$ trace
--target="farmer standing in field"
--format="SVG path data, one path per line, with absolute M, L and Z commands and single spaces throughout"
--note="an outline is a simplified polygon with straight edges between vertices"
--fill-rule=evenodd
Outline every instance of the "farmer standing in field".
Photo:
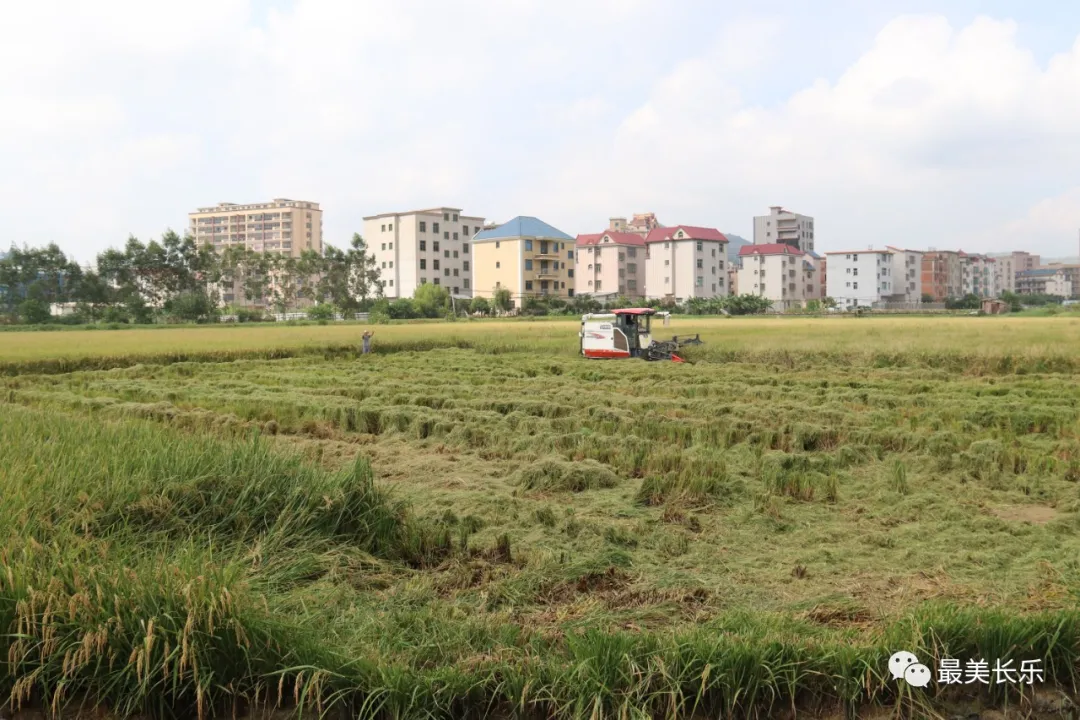
M 363 354 L 368 354 L 371 350 L 371 339 L 375 332 L 366 329 L 362 336 Z

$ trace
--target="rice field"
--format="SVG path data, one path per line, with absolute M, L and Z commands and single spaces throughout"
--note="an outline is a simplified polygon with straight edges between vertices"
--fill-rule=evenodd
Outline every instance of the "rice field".
M 670 334 L 700 333 L 707 344 L 688 352 L 692 364 L 581 360 L 574 322 L 489 321 L 379 326 L 373 355 L 356 355 L 358 326 L 0 333 L 0 514 L 8 531 L 0 537 L 0 659 L 7 658 L 0 697 L 27 707 L 101 706 L 120 716 L 247 716 L 266 711 L 376 717 L 685 717 L 862 716 L 878 708 L 915 717 L 989 706 L 1046 718 L 1076 690 L 1080 657 L 1080 324 L 1069 318 L 674 319 Z M 895 649 L 911 650 L 932 668 L 941 657 L 1043 659 L 1048 687 L 907 688 L 892 680 L 885 663 Z

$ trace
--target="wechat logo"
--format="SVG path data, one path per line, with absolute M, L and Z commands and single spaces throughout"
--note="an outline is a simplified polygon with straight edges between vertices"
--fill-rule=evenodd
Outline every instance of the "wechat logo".
M 925 688 L 931 682 L 931 672 L 928 666 L 921 664 L 913 653 L 905 651 L 898 651 L 891 656 L 888 663 L 893 679 L 903 680 L 913 687 Z

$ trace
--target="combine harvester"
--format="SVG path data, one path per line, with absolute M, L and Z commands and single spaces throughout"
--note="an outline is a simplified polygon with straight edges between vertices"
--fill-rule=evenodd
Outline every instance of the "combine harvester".
M 582 325 L 579 335 L 582 355 L 587 358 L 598 359 L 626 358 L 639 357 L 649 361 L 666 360 L 685 362 L 676 352 L 682 346 L 703 344 L 698 335 L 682 338 L 675 336 L 669 341 L 659 341 L 652 338 L 650 329 L 652 315 L 662 316 L 664 326 L 670 325 L 670 313 L 657 311 L 651 308 L 628 308 L 615 310 L 605 314 L 587 314 L 582 316 Z

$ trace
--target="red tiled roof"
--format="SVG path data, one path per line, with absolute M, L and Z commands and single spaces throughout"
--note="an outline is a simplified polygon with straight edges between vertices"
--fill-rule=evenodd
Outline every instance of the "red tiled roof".
M 739 251 L 739 256 L 788 254 L 793 255 L 802 255 L 797 249 L 787 244 L 781 243 L 771 243 L 773 244 L 749 245 L 742 246 Z
M 610 238 L 611 244 L 624 245 L 644 246 L 645 240 L 639 235 L 632 233 L 613 231 L 602 232 L 604 233 L 583 234 L 577 236 L 576 243 L 579 246 L 601 244 L 602 238 L 606 237 Z
M 689 237 L 681 239 L 696 240 L 703 240 L 727 242 L 727 238 L 716 229 L 683 225 L 676 225 L 671 227 L 663 227 L 651 229 L 645 239 L 646 243 L 669 241 L 673 240 L 676 232 L 681 229 Z

